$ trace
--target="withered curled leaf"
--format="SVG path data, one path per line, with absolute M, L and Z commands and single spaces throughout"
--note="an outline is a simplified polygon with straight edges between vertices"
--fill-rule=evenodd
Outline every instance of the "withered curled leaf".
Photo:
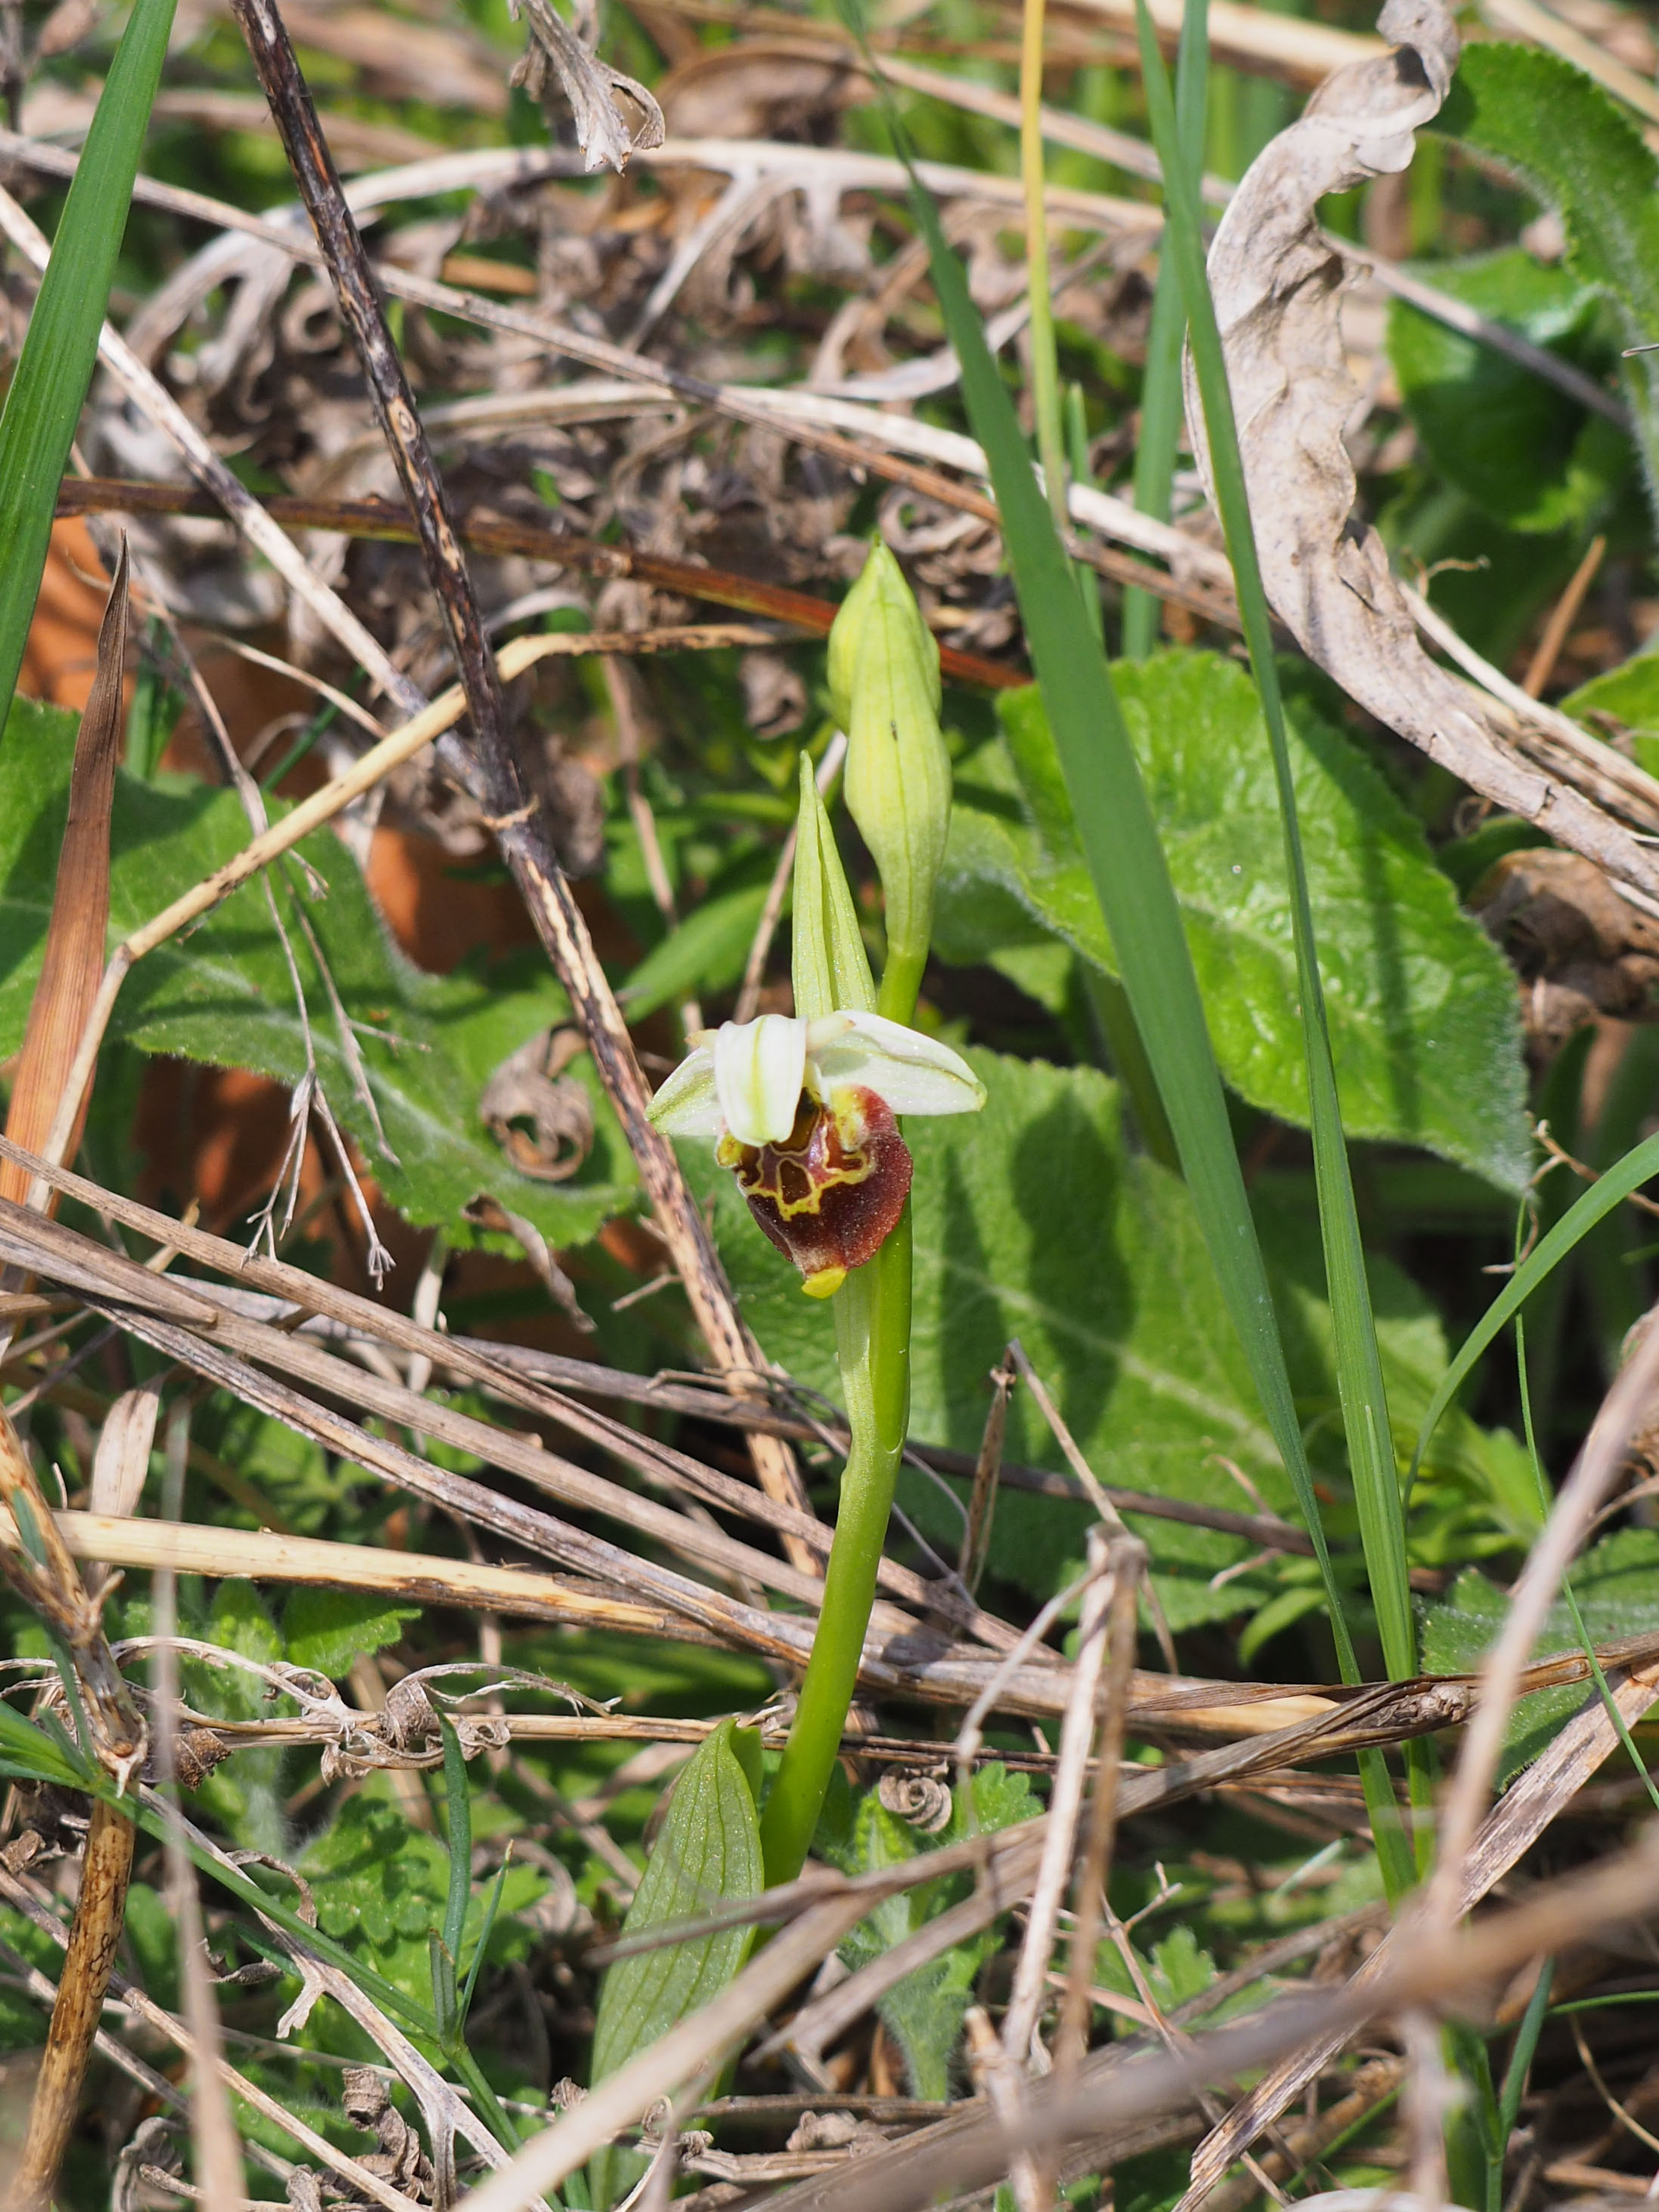
M 578 1171 L 591 1151 L 594 1133 L 592 1105 L 586 1088 L 562 1072 L 585 1047 L 579 1030 L 540 1031 L 494 1070 L 480 1097 L 479 1115 L 522 1174 L 539 1182 L 564 1182 Z
M 1377 27 L 1395 51 L 1343 67 L 1313 95 L 1303 116 L 1269 143 L 1240 182 L 1218 229 L 1208 262 L 1267 600 L 1306 653 L 1364 708 L 1498 805 L 1535 823 L 1650 901 L 1659 898 L 1659 863 L 1624 824 L 1524 755 L 1540 748 L 1540 736 L 1516 714 L 1468 687 L 1425 652 L 1410 597 L 1391 572 L 1382 538 L 1354 514 L 1356 477 L 1342 434 L 1360 396 L 1347 368 L 1339 316 L 1348 265 L 1323 235 L 1317 217 L 1322 199 L 1410 165 L 1416 131 L 1438 113 L 1459 56 L 1459 33 L 1441 0 L 1387 0 Z M 1191 354 L 1186 363 L 1186 410 L 1194 454 L 1213 501 L 1210 453 Z M 1585 733 L 1579 750 L 1599 765 L 1605 750 Z
M 601 61 L 595 52 L 599 24 L 594 0 L 577 0 L 574 27 L 566 22 L 548 0 L 513 0 L 513 15 L 523 9 L 530 33 L 525 54 L 512 73 L 511 84 L 523 87 L 533 100 L 543 100 L 550 76 L 556 77 L 571 108 L 578 143 L 589 171 L 607 166 L 621 173 L 635 151 L 660 147 L 666 133 L 659 103 L 639 82 Z M 612 95 L 619 91 L 636 109 L 641 120 L 634 133 L 626 129 Z

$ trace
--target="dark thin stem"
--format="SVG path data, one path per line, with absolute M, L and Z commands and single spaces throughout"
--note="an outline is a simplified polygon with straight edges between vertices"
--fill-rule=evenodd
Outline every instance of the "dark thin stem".
M 81 2093 L 95 2039 L 123 1920 L 134 1848 L 133 1824 L 101 1799 L 94 1799 L 82 1862 L 80 1892 L 20 2161 L 7 2202 L 14 2212 L 46 2212 L 78 2112 Z
M 583 1031 L 636 1160 L 656 1223 L 684 1285 L 696 1321 L 720 1370 L 755 1372 L 763 1363 L 738 1316 L 704 1224 L 684 1183 L 671 1146 L 647 1120 L 648 1091 L 623 1020 L 534 800 L 527 801 L 508 733 L 501 688 L 443 486 L 378 295 L 368 258 L 288 34 L 272 0 L 233 0 L 234 7 L 331 276 L 420 538 L 429 581 L 442 607 L 468 703 L 474 738 L 469 780 Z M 792 1455 L 780 1441 L 757 1436 L 750 1447 L 758 1477 L 768 1493 L 803 1508 L 807 1504 Z M 813 1556 L 801 1546 L 801 1565 L 811 1566 Z
M 789 587 L 615 543 L 584 538 L 506 518 L 461 516 L 456 526 L 463 547 L 486 556 L 517 555 L 610 579 L 629 579 L 670 592 L 784 623 L 815 635 L 827 635 L 838 611 L 837 604 Z M 218 515 L 223 511 L 214 497 L 189 485 L 101 478 L 68 479 L 59 488 L 58 515 L 104 514 Z M 320 528 L 352 538 L 392 543 L 418 543 L 418 532 L 407 511 L 386 500 L 337 501 L 282 495 L 264 501 L 266 515 L 289 530 Z M 1027 670 L 940 643 L 941 668 L 947 678 L 993 689 L 1011 688 L 1030 682 Z

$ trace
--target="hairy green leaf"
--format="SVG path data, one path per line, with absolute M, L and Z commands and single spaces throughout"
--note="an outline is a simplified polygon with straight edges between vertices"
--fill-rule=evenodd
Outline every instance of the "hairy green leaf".
M 878 2002 L 879 2015 L 903 2053 L 913 2095 L 940 2100 L 951 2094 L 950 2065 L 979 1969 L 1000 1945 L 1001 1929 L 994 1925 L 977 1936 L 952 1947 L 899 1981 Z M 884 1808 L 873 1791 L 854 1808 L 850 1833 L 833 1856 L 845 1871 L 856 1874 L 898 1864 L 974 1832 L 987 1833 L 1036 1815 L 1042 1808 L 1024 1778 L 992 1763 L 972 1777 L 970 1809 L 955 1791 L 949 1822 L 930 1836 Z M 843 1961 L 854 1970 L 885 1953 L 969 1893 L 968 1876 L 926 1883 L 884 1900 L 839 1947 Z
M 283 1611 L 283 1629 L 289 1662 L 335 1679 L 348 1674 L 354 1662 L 398 1640 L 404 1623 L 422 1617 L 420 1607 L 389 1604 L 378 1594 L 299 1587 L 290 1594 Z
M 175 0 L 137 0 L 103 87 L 0 416 L 0 540 L 7 552 L 0 568 L 0 715 L 13 696 L 46 559 L 57 495 L 97 356 L 98 340 L 125 227 L 131 191 L 173 23 Z
M 1627 345 L 1659 338 L 1659 165 L 1632 118 L 1590 79 L 1563 59 L 1534 47 L 1483 42 L 1467 46 L 1445 103 L 1430 129 L 1497 157 L 1561 216 L 1565 233 L 1567 270 L 1612 301 Z M 1652 496 L 1659 496 L 1659 356 L 1648 353 L 1620 363 Z
M 1643 652 L 1619 667 L 1595 677 L 1561 702 L 1562 710 L 1606 738 L 1627 738 L 1637 761 L 1650 774 L 1659 774 L 1659 653 Z
M 449 1889 L 449 1855 L 437 1836 L 415 1828 L 391 1801 L 389 1778 L 374 1777 L 348 1802 L 299 1863 L 316 1899 L 319 1928 L 374 1970 L 415 2006 L 428 2007 L 432 1997 L 428 1934 L 442 1925 Z M 491 1954 L 504 1960 L 523 1956 L 535 1939 L 529 1923 L 512 1918 L 536 1900 L 545 1887 L 544 1877 L 526 1864 L 508 1865 L 500 1912 L 491 1933 Z M 483 1931 L 488 1900 L 481 1892 L 471 1898 L 459 1948 L 465 1960 Z
M 1629 440 L 1605 416 L 1590 412 L 1524 366 L 1396 299 L 1389 310 L 1388 347 L 1407 408 L 1436 466 L 1505 527 L 1522 532 L 1547 532 L 1588 523 L 1604 509 L 1632 465 Z M 1433 283 L 1493 320 L 1593 373 L 1606 366 L 1613 349 L 1597 339 L 1599 291 L 1584 277 L 1512 247 L 1460 264 L 1433 263 Z
M 1418 1142 L 1516 1190 L 1531 1170 L 1523 1062 L 1511 974 L 1434 864 L 1420 829 L 1370 763 L 1302 696 L 1286 702 L 1310 886 L 1322 916 L 1320 946 L 1345 1124 L 1352 1134 Z M 1220 1067 L 1240 1096 L 1304 1127 L 1310 1114 L 1291 923 L 1266 730 L 1254 688 L 1242 671 L 1211 654 L 1170 653 L 1114 672 L 1123 711 L 1159 827 Z M 1001 702 L 1008 743 L 984 746 L 963 766 L 935 934 L 943 957 L 969 963 L 1049 933 L 1115 976 L 1120 965 L 1076 840 L 1039 694 L 1028 689 Z
M 633 1198 L 632 1160 L 585 1058 L 571 1072 L 590 1084 L 598 1133 L 592 1155 L 574 1181 L 554 1186 L 519 1173 L 478 1119 L 478 1099 L 493 1069 L 533 1035 L 567 1017 L 568 1003 L 538 956 L 438 978 L 416 969 L 394 946 L 346 848 L 324 830 L 300 848 L 328 891 L 320 900 L 277 891 L 307 992 L 318 1066 L 337 1116 L 356 1139 L 385 1196 L 414 1223 L 455 1226 L 470 1200 L 486 1191 L 558 1244 L 580 1241 Z M 262 882 L 242 888 L 186 936 L 158 948 L 131 973 L 117 1003 L 109 1033 L 150 1052 L 247 1068 L 292 1085 L 306 1073 L 305 1036 Z M 75 718 L 21 701 L 15 704 L 0 756 L 0 1056 L 17 1048 L 40 963 L 65 808 Z M 112 818 L 112 933 L 123 935 L 247 843 L 247 823 L 233 796 L 173 777 L 149 785 L 120 773 Z M 380 1146 L 369 1114 L 354 1091 L 326 988 L 295 915 L 302 903 L 351 1022 L 393 1159 Z
M 1659 1531 L 1632 1528 L 1595 1544 L 1572 1568 L 1571 1583 L 1589 1636 L 1596 1645 L 1659 1628 Z M 1477 1671 L 1509 1615 L 1510 1598 L 1474 1567 L 1461 1573 L 1444 1598 L 1425 1607 L 1422 1637 L 1425 1665 L 1436 1674 Z M 1577 1684 L 1530 1693 L 1517 1700 L 1505 1732 L 1500 1779 L 1506 1779 L 1540 1754 L 1568 1715 L 1597 1693 L 1590 1684 Z M 1539 1659 L 1582 1649 L 1568 1604 L 1559 1599 L 1551 1608 L 1532 1656 Z
M 631 1936 L 708 1912 L 716 1903 L 757 1896 L 763 1881 L 755 1784 L 758 1780 L 758 1738 L 740 1734 L 728 1719 L 718 1726 L 678 1777 L 650 1858 L 625 1921 L 623 1933 Z M 627 1956 L 607 1969 L 599 1996 L 589 2082 L 597 2085 L 690 2014 L 708 2002 L 734 1978 L 748 1952 L 753 1930 L 741 1926 Z M 600 2154 L 591 2168 L 595 2203 L 603 2209 L 627 2183 L 629 2167 L 640 2171 L 640 2160 L 611 2151 Z

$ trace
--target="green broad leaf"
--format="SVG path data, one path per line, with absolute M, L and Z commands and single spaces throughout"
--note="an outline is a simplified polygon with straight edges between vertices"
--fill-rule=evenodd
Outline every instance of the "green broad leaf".
M 175 0 L 136 0 L 104 86 L 69 193 L 0 418 L 0 540 L 7 552 L 0 568 L 0 714 L 12 698 L 44 568 L 57 495 L 97 356 L 98 340 L 125 230 L 133 185 L 173 24 Z
M 1370 763 L 1295 691 L 1287 700 L 1293 768 L 1345 1126 L 1352 1135 L 1417 1142 L 1517 1191 L 1531 1171 L 1524 1067 L 1512 977 L 1499 952 L 1459 907 L 1417 823 Z M 1114 671 L 1123 713 L 1160 832 L 1223 1076 L 1249 1102 L 1305 1127 L 1309 1109 L 1290 896 L 1285 877 L 1268 738 L 1254 687 L 1242 670 L 1210 653 L 1170 653 Z M 1038 691 L 1030 688 L 1000 702 L 1008 739 L 983 746 L 959 769 L 950 844 L 936 911 L 935 945 L 944 958 L 965 964 L 1043 939 L 1059 939 L 1109 975 L 1121 971 L 1078 842 Z
M 301 1587 L 295 1589 L 283 1609 L 283 1631 L 289 1662 L 332 1678 L 343 1677 L 356 1661 L 400 1639 L 404 1623 L 422 1618 L 419 1607 L 392 1605 L 373 1592 L 352 1592 Z
M 1638 763 L 1651 775 L 1659 775 L 1659 653 L 1647 652 L 1589 681 L 1561 702 L 1562 710 L 1605 738 L 1626 739 Z
M 741 977 L 768 892 L 767 882 L 748 884 L 702 902 L 677 928 L 641 960 L 619 988 L 618 995 L 631 1023 L 678 999 L 710 995 L 729 988 Z
M 1482 42 L 1467 46 L 1445 104 L 1430 129 L 1497 157 L 1561 216 L 1566 235 L 1566 270 L 1612 301 L 1626 345 L 1659 338 L 1659 164 L 1627 113 L 1584 74 L 1555 56 L 1533 47 Z M 1651 498 L 1659 491 L 1659 356 L 1644 355 L 1620 362 L 1623 385 L 1634 416 Z
M 586 1056 L 571 1071 L 590 1085 L 597 1134 L 592 1152 L 576 1179 L 554 1186 L 519 1173 L 478 1118 L 478 1100 L 489 1075 L 518 1046 L 568 1016 L 568 1002 L 538 957 L 436 978 L 415 968 L 393 945 L 350 854 L 327 830 L 306 839 L 299 850 L 327 888 L 321 899 L 298 893 L 351 1021 L 392 1159 L 353 1089 L 326 988 L 283 889 L 276 891 L 307 992 L 318 1066 L 337 1117 L 355 1139 L 380 1189 L 413 1223 L 459 1228 L 461 1210 L 482 1191 L 532 1222 L 556 1245 L 580 1242 L 635 1199 L 632 1160 Z M 305 1038 L 262 882 L 246 884 L 185 937 L 159 947 L 131 972 L 117 1002 L 108 1033 L 149 1052 L 246 1068 L 292 1085 L 306 1073 Z M 75 717 L 18 701 L 0 748 L 0 1057 L 17 1049 L 41 957 L 65 810 Z M 246 845 L 247 823 L 232 794 L 172 776 L 149 785 L 120 772 L 112 817 L 111 936 L 122 937 Z
M 764 1885 L 755 1790 L 759 1779 L 758 1738 L 727 1720 L 719 1725 L 678 1776 L 647 1864 L 622 1931 L 630 1936 L 705 1914 L 717 1903 L 756 1897 Z M 590 2086 L 595 2086 L 723 1990 L 739 1972 L 753 1940 L 753 1929 L 739 1926 L 625 1957 L 607 1968 L 600 1991 L 590 2069 Z M 599 2154 L 590 2167 L 594 2203 L 603 2209 L 644 2169 L 639 2156 L 613 2150 Z
M 1594 1546 L 1572 1568 L 1571 1583 L 1589 1636 L 1598 1646 L 1623 1637 L 1652 1632 L 1659 1625 L 1659 1531 L 1638 1528 L 1623 1531 Z M 1422 1645 L 1425 1667 L 1435 1674 L 1468 1674 L 1477 1671 L 1509 1616 L 1510 1599 L 1472 1566 L 1461 1574 L 1445 1595 L 1423 1611 Z M 1533 1692 L 1517 1700 L 1505 1732 L 1499 1779 L 1506 1780 L 1540 1754 L 1565 1718 L 1596 1692 L 1589 1683 L 1582 1683 Z M 1568 1605 L 1559 1598 L 1549 1613 L 1531 1656 L 1540 1659 L 1582 1649 Z
M 1248 1512 L 1252 1500 L 1226 1462 L 1241 1468 L 1270 1510 L 1292 1512 L 1293 1491 L 1260 1409 L 1249 1362 L 1231 1328 L 1187 1185 L 1124 1142 L 1119 1087 L 1090 1067 L 1063 1069 L 974 1049 L 967 1055 L 988 1089 L 988 1106 L 975 1116 L 909 1120 L 904 1132 L 914 1155 L 915 1273 L 911 1434 L 969 1453 L 977 1449 L 989 1400 L 988 1376 L 1017 1334 L 1100 1480 L 1123 1487 Z M 1352 1541 L 1354 1522 L 1338 1401 L 1333 1332 L 1315 1224 L 1305 1215 L 1262 1222 L 1276 1317 L 1313 1463 L 1337 1503 L 1326 1510 L 1333 1532 Z M 744 1313 L 769 1356 L 833 1398 L 839 1389 L 833 1329 L 751 1220 L 733 1181 L 714 1166 L 707 1147 L 684 1147 L 687 1174 L 714 1196 L 716 1239 Z M 1249 1613 L 1274 1595 L 1289 1565 L 1312 1572 L 1311 1560 L 1260 1566 L 1215 1583 L 1255 1549 L 1240 1537 L 1130 1513 L 1131 1527 L 1149 1543 L 1160 1600 L 1176 1630 Z M 1426 1300 L 1389 1263 L 1373 1260 L 1370 1270 L 1389 1399 L 1400 1434 L 1413 1435 L 1446 1365 L 1445 1340 Z M 997 1501 L 993 1561 L 996 1575 L 1045 1598 L 1077 1572 L 1092 1515 L 1086 1506 L 1005 1489 Z M 963 1528 L 933 1481 L 906 1471 L 900 1502 L 952 1559 Z M 1006 1456 L 1059 1469 L 1065 1462 L 1024 1393 L 1010 1405 Z M 1440 1451 L 1468 1450 L 1472 1423 L 1441 1437 Z
M 1406 407 L 1436 465 L 1495 520 L 1518 532 L 1547 532 L 1588 525 L 1607 505 L 1632 469 L 1630 441 L 1607 417 L 1585 409 L 1524 366 L 1396 299 L 1389 309 L 1388 345 Z M 1434 262 L 1432 282 L 1486 317 L 1594 374 L 1611 366 L 1614 349 L 1597 337 L 1600 292 L 1581 272 L 1540 264 L 1522 249 L 1510 248 L 1461 263 Z
M 902 1979 L 878 2002 L 878 2013 L 903 2053 L 913 2095 L 941 2100 L 951 2094 L 951 2065 L 980 1967 L 1001 1946 L 1001 1923 L 946 1951 Z M 883 1807 L 872 1791 L 854 1810 L 850 1834 L 835 1856 L 845 1872 L 855 1875 L 900 1864 L 975 1832 L 984 1834 L 1036 1816 L 1043 1808 L 1025 1778 L 993 1763 L 972 1777 L 970 1808 L 954 1790 L 951 1820 L 934 1834 L 926 1834 Z M 842 1960 L 854 1971 L 883 1954 L 966 1895 L 972 1884 L 966 1875 L 927 1882 L 884 1900 L 839 1947 Z

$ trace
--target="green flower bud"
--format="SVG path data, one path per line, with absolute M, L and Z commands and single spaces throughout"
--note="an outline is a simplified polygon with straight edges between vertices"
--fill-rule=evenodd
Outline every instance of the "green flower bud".
M 844 793 L 849 811 L 876 861 L 885 893 L 888 954 L 878 1006 L 889 1018 L 907 1022 L 913 1013 L 930 939 L 935 889 L 945 852 L 951 798 L 951 768 L 939 726 L 941 693 L 939 650 L 894 556 L 878 541 L 836 617 L 829 642 L 829 677 L 835 711 L 849 739 Z
M 817 787 L 811 759 L 804 751 L 799 757 L 799 795 L 793 901 L 793 970 L 796 1018 L 814 1021 L 837 1011 L 874 1012 L 877 997 L 853 899 L 824 806 Z

